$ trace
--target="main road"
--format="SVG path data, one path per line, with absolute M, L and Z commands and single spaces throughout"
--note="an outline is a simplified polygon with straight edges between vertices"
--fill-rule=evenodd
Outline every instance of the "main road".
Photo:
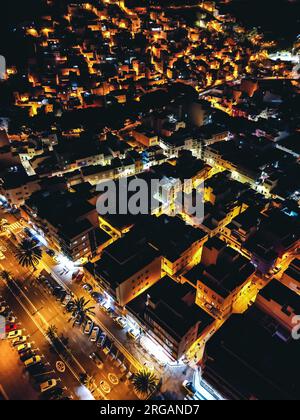
M 96 351 L 96 347 L 79 328 L 72 328 L 72 324 L 68 323 L 70 315 L 66 313 L 61 305 L 34 275 L 29 275 L 28 270 L 21 267 L 14 256 L 15 245 L 2 237 L 0 241 L 0 246 L 4 251 L 5 258 L 0 265 L 1 270 L 7 270 L 11 273 L 13 280 L 7 284 L 2 280 L 0 280 L 1 295 L 13 311 L 35 344 L 45 356 L 54 371 L 58 362 L 64 361 L 67 369 L 62 373 L 55 372 L 55 376 L 59 375 L 67 388 L 69 394 L 76 399 L 93 398 L 80 383 L 80 374 L 86 373 L 95 379 L 95 388 L 94 397 L 98 399 L 110 399 L 117 400 L 137 398 L 133 391 L 132 387 L 117 368 L 106 359 L 103 369 L 99 370 L 89 357 L 92 352 Z M 57 353 L 50 344 L 49 340 L 45 334 L 50 325 L 55 325 L 58 330 L 58 335 L 67 340 L 69 350 L 69 356 L 66 360 L 64 355 Z M 99 384 L 103 381 L 110 386 L 111 392 L 107 395 Z M 104 360 L 106 356 L 102 355 Z

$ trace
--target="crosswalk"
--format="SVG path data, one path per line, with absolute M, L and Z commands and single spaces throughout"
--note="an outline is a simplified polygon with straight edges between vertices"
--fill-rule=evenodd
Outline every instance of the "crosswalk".
M 19 222 L 15 222 L 15 223 L 9 225 L 7 228 L 8 231 L 14 232 L 14 231 L 23 229 L 23 225 Z

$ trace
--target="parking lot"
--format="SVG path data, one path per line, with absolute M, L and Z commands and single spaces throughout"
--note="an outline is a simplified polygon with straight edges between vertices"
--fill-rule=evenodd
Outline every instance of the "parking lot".
M 61 380 L 53 369 L 42 351 L 39 349 L 29 333 L 1 295 L 0 300 L 0 308 L 1 316 L 4 316 L 6 320 L 4 336 L 0 341 L 0 349 L 1 353 L 0 364 L 0 387 L 1 393 L 4 399 L 21 400 L 52 399 L 69 398 L 64 395 L 64 391 L 61 387 Z
M 79 335 L 80 350 L 85 350 L 85 357 L 89 358 L 88 369 L 88 373 L 94 380 L 94 389 L 99 389 L 110 398 L 116 398 L 115 395 L 119 392 L 118 387 L 126 387 L 127 398 L 133 399 L 137 398 L 133 392 L 133 388 L 130 380 L 134 374 L 129 368 L 130 364 L 122 354 L 117 349 L 107 335 L 100 326 L 93 322 L 91 318 L 83 316 L 76 311 L 75 301 L 75 297 L 69 294 L 47 273 L 43 271 L 40 278 L 39 283 L 46 293 L 57 301 L 57 305 L 61 305 L 61 310 L 69 321 L 74 342 Z M 94 295 L 94 299 L 91 299 L 90 305 L 94 306 L 99 296 Z M 78 355 L 78 348 L 75 347 L 72 351 L 74 355 Z M 128 392 L 130 388 L 131 392 Z

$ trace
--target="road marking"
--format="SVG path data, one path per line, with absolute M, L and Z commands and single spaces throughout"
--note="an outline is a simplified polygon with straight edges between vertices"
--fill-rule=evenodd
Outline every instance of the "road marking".
M 36 321 L 32 315 L 24 305 L 20 299 L 15 294 L 8 284 L 5 283 L 4 280 L 0 279 L 8 288 L 14 297 L 18 302 L 23 309 L 34 323 L 40 332 L 48 342 L 52 345 L 51 341 L 46 335 L 43 329 L 42 328 Z M 34 310 L 40 318 L 47 328 L 49 328 L 49 324 L 48 323 L 43 316 L 39 313 L 34 305 L 14 281 L 12 281 L 12 282 L 18 289 Z M 70 371 L 79 383 L 81 383 L 80 378 L 70 365 L 65 361 L 66 366 L 68 367 Z M 86 370 L 74 356 L 72 353 L 70 355 L 82 372 L 85 372 Z M 57 354 L 63 359 L 64 359 L 62 355 L 54 348 Z M 107 400 L 106 396 L 103 393 L 102 398 Z M 0 263 L 1 270 L 2 269 L 3 271 L 3 268 Z

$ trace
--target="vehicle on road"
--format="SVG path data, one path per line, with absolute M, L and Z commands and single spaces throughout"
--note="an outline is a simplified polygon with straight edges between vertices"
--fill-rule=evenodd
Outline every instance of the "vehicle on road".
M 84 319 L 84 316 L 81 314 L 77 315 L 76 316 L 75 322 L 74 320 L 75 325 L 79 326 L 83 323 Z
M 55 255 L 55 251 L 51 249 L 47 249 L 46 252 L 49 256 L 53 258 Z
M 85 324 L 83 330 L 84 334 L 89 335 L 91 334 L 93 327 L 94 324 L 92 320 L 88 319 Z
M 15 338 L 12 340 L 12 344 L 14 347 L 26 343 L 27 339 L 27 336 L 22 336 Z
M 41 362 L 41 357 L 39 356 L 33 356 L 33 357 L 29 359 L 24 362 L 25 367 L 29 367 L 39 363 Z
M 21 354 L 32 348 L 32 347 L 31 343 L 24 343 L 26 344 L 22 344 L 17 347 L 17 350 L 19 354 Z
M 15 316 L 11 315 L 7 317 L 6 320 L 7 323 L 16 323 L 17 319 Z
M 40 389 L 41 393 L 43 393 L 52 389 L 56 387 L 57 385 L 57 380 L 53 379 L 51 379 L 47 381 L 40 384 Z
M 93 287 L 88 283 L 84 283 L 86 284 L 83 284 L 82 288 L 88 292 L 88 293 L 92 293 L 93 291 Z
M 20 359 L 23 363 L 24 362 L 29 359 L 35 356 L 36 354 L 30 349 L 20 355 Z
M 94 326 L 94 327 L 91 334 L 90 339 L 92 342 L 96 342 L 97 341 L 100 330 L 101 329 L 97 326 Z
M 105 300 L 101 302 L 100 303 L 100 310 L 101 308 L 104 312 L 108 313 L 109 309 L 110 309 L 106 300 Z
M 56 300 L 62 302 L 63 302 L 66 296 L 67 296 L 67 292 L 65 290 L 61 290 L 57 293 Z
M 45 375 L 45 374 L 49 369 L 41 362 L 38 363 L 33 365 L 32 365 L 29 367 L 28 368 L 29 373 L 34 376 L 41 377 L 41 375 Z
M 71 301 L 72 297 L 70 294 L 66 294 L 62 299 L 61 301 L 63 306 L 67 306 L 70 301 Z
M 278 266 L 274 267 L 274 268 L 271 272 L 275 275 L 279 273 L 281 271 L 282 267 L 283 266 Z
M 9 323 L 5 325 L 6 334 L 9 334 L 7 333 L 12 332 L 18 329 L 19 327 L 19 325 L 15 323 Z
M 187 380 L 185 380 L 182 385 L 184 389 L 188 392 L 188 394 L 193 396 L 194 395 L 195 395 L 197 391 L 192 382 L 191 382 Z
M 14 330 L 9 332 L 6 336 L 7 339 L 14 339 L 18 338 L 22 336 L 23 331 L 21 329 L 19 330 Z
M 93 361 L 99 369 L 103 367 L 104 365 L 104 364 L 100 356 L 97 352 L 92 352 L 94 353 L 91 353 L 89 357 L 90 357 L 91 361 L 92 359 Z
M 112 318 L 116 317 L 116 315 L 117 315 L 113 309 L 109 307 L 107 310 L 107 314 Z
M 121 373 L 125 373 L 127 370 L 127 368 L 125 364 L 123 363 L 120 367 L 120 369 Z
M 106 356 L 110 353 L 111 349 L 110 348 L 106 346 L 103 350 L 103 352 Z
M 121 328 L 123 329 L 127 326 L 127 322 L 125 318 L 121 317 L 119 317 L 115 319 L 116 324 Z
M 59 387 L 55 387 L 44 393 L 43 395 L 45 395 L 46 399 L 51 400 L 56 400 L 61 397 L 64 393 L 64 391 L 63 389 Z
M 102 348 L 104 344 L 106 339 L 106 335 L 105 333 L 101 333 L 98 338 L 97 345 L 98 348 Z
M 68 312 L 72 312 L 74 310 L 75 306 L 75 302 L 73 301 L 69 301 L 66 306 L 67 313 Z
M 127 333 L 130 338 L 136 341 L 140 336 L 140 335 L 139 331 L 138 331 L 134 329 L 130 329 Z
M 53 290 L 52 294 L 57 298 L 59 298 L 58 301 L 60 298 L 61 294 L 63 290 L 64 289 L 60 286 L 56 286 Z
M 104 298 L 103 297 L 99 292 L 93 292 L 92 294 L 91 292 L 91 297 L 93 298 L 96 303 L 100 303 L 102 302 Z

